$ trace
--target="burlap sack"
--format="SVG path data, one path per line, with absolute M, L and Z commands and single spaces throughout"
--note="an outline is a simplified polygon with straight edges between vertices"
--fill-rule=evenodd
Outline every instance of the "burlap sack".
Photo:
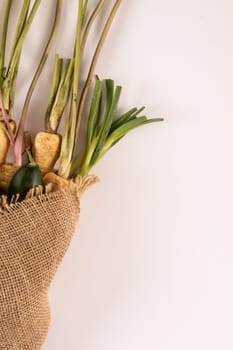
M 46 193 L 9 206 L 2 200 L 0 208 L 0 350 L 36 350 L 40 349 L 46 337 L 50 321 L 50 314 L 48 302 L 48 288 L 67 249 L 74 233 L 80 209 L 80 195 L 89 185 L 96 181 L 95 177 L 89 177 L 84 178 L 78 177 L 76 183 L 72 183 L 69 189 Z

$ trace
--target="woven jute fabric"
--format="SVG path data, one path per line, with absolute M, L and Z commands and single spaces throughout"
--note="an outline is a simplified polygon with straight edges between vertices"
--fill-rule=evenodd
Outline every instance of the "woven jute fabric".
M 80 178 L 68 189 L 55 191 L 30 198 L 19 203 L 8 205 L 2 200 L 0 211 L 0 350 L 36 350 L 40 349 L 47 335 L 50 322 L 50 313 L 48 301 L 48 289 L 60 263 L 68 247 L 75 231 L 76 225 L 80 210 L 80 196 L 90 184 L 96 181 L 96 177 L 90 177 Z

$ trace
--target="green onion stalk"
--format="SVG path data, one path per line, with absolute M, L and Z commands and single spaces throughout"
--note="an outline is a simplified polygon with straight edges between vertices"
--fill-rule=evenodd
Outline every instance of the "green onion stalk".
M 90 66 L 84 87 L 80 94 L 80 98 L 78 98 L 79 88 L 79 75 L 81 60 L 89 32 L 94 21 L 104 5 L 105 1 L 99 1 L 86 26 L 82 34 L 82 27 L 84 20 L 85 12 L 87 8 L 87 3 L 79 0 L 79 4 L 77 26 L 74 56 L 74 68 L 72 88 L 66 111 L 65 131 L 62 140 L 61 153 L 58 174 L 63 177 L 68 178 L 71 176 L 71 170 L 74 159 L 74 153 L 79 135 L 81 122 L 86 99 L 94 74 L 95 68 L 102 48 L 112 23 L 115 16 L 121 4 L 122 0 L 116 0 L 112 9 L 107 19 L 95 50 Z
M 6 51 L 8 44 L 7 40 L 10 15 L 12 8 L 12 0 L 5 0 L 5 11 L 3 17 L 3 23 L 0 47 L 0 122 L 1 134 L 5 138 L 1 141 L 6 144 L 1 151 L 1 163 L 5 161 L 9 147 L 10 146 L 14 147 L 15 141 L 15 135 L 16 123 L 11 119 L 14 102 L 16 82 L 23 45 L 32 22 L 40 4 L 40 1 L 36 0 L 30 12 L 29 10 L 30 4 L 30 0 L 24 0 L 17 23 L 14 40 L 12 45 L 8 65 L 6 62 Z
M 11 51 L 10 59 L 8 65 L 5 64 L 5 54 L 6 50 L 8 26 L 10 13 L 12 6 L 12 0 L 7 0 L 4 18 L 0 57 L 0 108 L 2 120 L 3 121 L 12 147 L 14 151 L 14 163 L 17 165 L 21 165 L 22 161 L 24 128 L 26 116 L 31 98 L 37 82 L 46 61 L 56 34 L 60 17 L 62 0 L 56 0 L 56 13 L 51 32 L 38 67 L 36 71 L 28 91 L 24 104 L 16 135 L 13 135 L 12 129 L 9 122 L 11 119 L 13 109 L 16 83 L 23 46 L 29 30 L 36 14 L 41 3 L 41 0 L 35 0 L 31 10 L 29 11 L 31 0 L 24 0 L 19 17 L 16 29 L 15 36 Z
M 145 115 L 140 115 L 145 107 L 138 108 L 136 107 L 132 108 L 128 111 L 116 118 L 117 109 L 122 89 L 122 86 L 116 86 L 113 80 L 109 79 L 101 81 L 97 78 L 92 97 L 88 118 L 85 156 L 80 164 L 78 157 L 73 163 L 73 166 L 71 170 L 72 175 L 75 175 L 78 170 L 82 176 L 87 175 L 93 166 L 97 164 L 99 160 L 103 157 L 106 152 L 118 142 L 127 134 L 132 130 L 140 126 L 150 123 L 163 121 L 163 118 L 152 118 L 148 119 Z M 105 98 L 104 108 L 101 107 Z
M 34 18 L 40 5 L 41 0 L 35 0 L 31 11 L 29 11 L 31 0 L 24 0 L 19 17 L 15 33 L 15 36 L 11 51 L 10 57 L 8 65 L 5 62 L 5 55 L 6 49 L 8 28 L 9 22 L 10 12 L 12 8 L 12 0 L 7 0 L 3 24 L 2 38 L 1 42 L 0 63 L 0 91 L 4 107 L 10 119 L 11 117 L 13 108 L 15 93 L 16 82 L 20 60 L 24 43 Z
M 38 81 L 47 59 L 52 46 L 56 36 L 59 26 L 60 18 L 61 16 L 62 0 L 56 0 L 56 4 L 55 13 L 54 19 L 51 31 L 40 61 L 33 78 L 27 93 L 23 107 L 15 139 L 14 150 L 15 162 L 17 165 L 21 165 L 22 161 L 23 146 L 23 142 L 24 128 L 26 120 L 26 115 L 27 117 L 30 102 L 35 88 Z
M 64 131 L 62 138 L 58 175 L 64 178 L 69 178 L 74 177 L 79 173 L 86 176 L 90 171 L 105 154 L 111 148 L 132 130 L 140 126 L 150 123 L 162 121 L 162 118 L 149 118 L 142 114 L 145 107 L 139 108 L 135 107 L 118 116 L 117 113 L 122 87 L 115 84 L 112 79 L 101 80 L 96 76 L 87 122 L 86 146 L 82 155 L 77 147 L 80 134 L 80 127 L 84 113 L 84 109 L 87 97 L 95 72 L 97 62 L 111 26 L 119 8 L 122 0 L 116 0 L 106 20 L 93 55 L 83 89 L 80 92 L 80 67 L 85 48 L 90 31 L 95 20 L 101 11 L 107 0 L 100 0 L 87 21 L 85 21 L 85 17 L 88 7 L 88 1 L 79 0 L 75 45 L 73 58 L 68 60 L 65 66 L 63 60 L 57 54 L 55 58 L 54 70 L 51 93 L 45 120 L 45 127 L 48 132 L 56 133 L 64 111 L 65 116 Z

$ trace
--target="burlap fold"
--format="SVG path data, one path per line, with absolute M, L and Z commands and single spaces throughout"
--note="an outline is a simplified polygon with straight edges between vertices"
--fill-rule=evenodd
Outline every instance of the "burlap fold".
M 36 350 L 40 349 L 46 337 L 50 321 L 50 314 L 48 302 L 48 289 L 52 280 L 73 236 L 80 210 L 80 197 L 87 187 L 96 181 L 95 177 L 89 176 L 85 178 L 79 177 L 71 185 L 69 189 L 52 192 L 30 198 L 22 202 L 9 205 L 2 199 L 0 215 L 0 350 Z

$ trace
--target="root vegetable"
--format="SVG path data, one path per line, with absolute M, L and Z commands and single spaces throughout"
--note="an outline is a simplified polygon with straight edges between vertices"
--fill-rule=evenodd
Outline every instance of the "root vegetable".
M 0 146 L 1 144 L 0 153 L 0 165 L 4 163 L 5 163 L 7 155 L 8 150 L 10 145 L 10 141 L 8 136 L 6 127 L 3 121 L 0 121 Z M 16 129 L 16 124 L 12 119 L 9 123 L 11 128 L 13 132 L 14 133 Z
M 7 193 L 9 186 L 10 183 L 12 179 L 19 167 L 13 164 L 3 164 L 1 165 L 0 166 L 0 188 L 1 192 L 6 193 Z
M 66 188 L 69 188 L 70 184 L 70 181 L 61 177 L 53 172 L 48 172 L 43 178 L 44 184 L 46 185 L 52 183 L 53 185 L 53 190 L 58 190 Z
M 37 133 L 34 142 L 34 152 L 35 160 L 38 165 L 40 168 L 42 173 L 45 174 L 53 170 L 54 166 L 58 159 L 60 154 L 61 140 L 61 135 L 42 131 Z

